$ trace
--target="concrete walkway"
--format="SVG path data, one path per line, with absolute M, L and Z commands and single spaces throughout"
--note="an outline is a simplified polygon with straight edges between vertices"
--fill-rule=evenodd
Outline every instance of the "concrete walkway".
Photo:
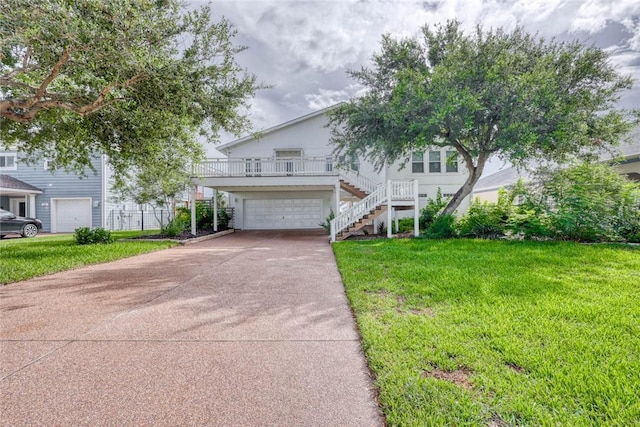
M 283 232 L 240 232 L 217 239 L 0 287 L 0 425 L 87 426 L 160 425 L 277 426 L 383 426 L 348 303 L 326 235 Z

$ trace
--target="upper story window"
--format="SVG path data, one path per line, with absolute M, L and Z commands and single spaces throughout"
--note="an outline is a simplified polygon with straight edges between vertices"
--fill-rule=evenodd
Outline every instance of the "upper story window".
M 457 151 L 446 151 L 446 169 L 445 167 L 446 172 L 458 173 L 458 155 Z
M 325 169 L 326 172 L 332 172 L 333 170 L 333 156 L 326 156 Z
M 439 173 L 442 171 L 441 166 L 441 155 L 440 151 L 429 151 L 429 172 L 432 173 Z
M 424 153 L 420 152 L 413 152 L 411 161 L 412 167 L 412 173 L 424 173 Z
M 17 168 L 17 155 L 14 153 L 0 153 L 0 170 L 16 170 Z

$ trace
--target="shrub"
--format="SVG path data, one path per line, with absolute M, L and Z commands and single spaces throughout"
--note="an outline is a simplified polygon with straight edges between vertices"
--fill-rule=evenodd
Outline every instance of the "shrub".
M 506 219 L 503 214 L 501 209 L 498 204 L 483 202 L 476 198 L 471 204 L 466 214 L 459 220 L 459 228 L 460 236 L 465 237 L 488 238 L 494 238 L 504 236 L 506 223 Z
M 448 214 L 446 215 L 440 215 L 434 220 L 426 231 L 424 235 L 426 238 L 435 239 L 446 239 L 456 237 L 457 234 L 456 229 L 456 219 L 455 215 Z
M 395 233 L 399 232 L 400 233 L 413 232 L 414 226 L 414 218 L 408 217 L 404 217 L 406 218 L 400 218 L 398 221 L 398 230 L 396 230 L 395 223 L 395 221 L 392 221 L 392 232 Z
M 182 217 L 177 216 L 168 222 L 162 229 L 162 233 L 168 237 L 175 237 L 187 229 L 187 224 Z
M 75 228 L 74 238 L 77 244 L 83 245 L 100 243 L 105 244 L 113 243 L 113 239 L 111 235 L 110 231 L 100 228 L 91 229 L 87 227 L 81 227 L 76 229 Z
M 442 193 L 440 188 L 438 188 L 436 198 L 434 199 L 428 199 L 425 206 L 421 211 L 419 219 L 419 228 L 422 230 L 426 230 L 438 216 L 441 211 L 447 204 L 447 200 L 443 198 Z
M 326 232 L 329 233 L 331 232 L 331 226 L 330 228 L 331 219 L 332 221 L 335 217 L 333 210 L 330 210 L 330 212 L 328 216 L 325 220 L 324 222 L 319 223 L 320 226 L 325 229 Z
M 640 224 L 640 217 L 638 204 L 640 200 L 640 186 L 626 179 L 609 165 L 586 163 L 552 173 L 543 185 L 542 193 L 555 235 L 559 238 L 583 241 L 637 240 Z

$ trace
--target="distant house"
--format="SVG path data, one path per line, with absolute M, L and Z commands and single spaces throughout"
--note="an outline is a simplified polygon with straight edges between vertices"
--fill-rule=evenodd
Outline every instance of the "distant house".
M 482 178 L 477 182 L 472 194 L 473 199 L 479 198 L 481 201 L 496 202 L 498 197 L 498 190 L 501 188 L 508 188 L 512 186 L 521 178 L 526 182 L 530 182 L 533 178 L 532 174 L 526 171 L 513 168 L 508 168 Z M 640 128 L 636 128 L 631 135 L 631 141 L 621 145 L 620 150 L 620 156 L 613 160 L 610 154 L 604 154 L 600 161 L 613 164 L 620 173 L 625 175 L 630 179 L 636 181 L 640 181 Z
M 404 169 L 398 164 L 389 165 L 377 172 L 366 159 L 335 159 L 326 115 L 331 107 L 292 120 L 263 131 L 258 136 L 250 135 L 217 148 L 228 157 L 221 159 L 213 159 L 195 166 L 193 184 L 229 193 L 229 203 L 235 210 L 234 225 L 240 229 L 317 229 L 333 211 L 336 216 L 334 237 L 344 236 L 373 221 L 375 227 L 381 220 L 388 224 L 391 219 L 409 215 L 416 216 L 428 199 L 435 197 L 439 188 L 446 194 L 456 192 L 466 179 L 467 172 L 454 149 L 433 148 L 424 152 L 413 153 Z M 460 210 L 469 206 L 466 199 Z
M 54 169 L 53 165 L 45 159 L 29 165 L 21 159 L 20 153 L 13 151 L 1 151 L 0 156 L 0 206 L 20 216 L 36 217 L 42 221 L 44 232 L 57 233 L 72 232 L 79 227 L 102 227 L 109 228 L 110 213 L 115 209 L 129 209 L 137 207 L 129 203 L 113 203 L 109 183 L 110 173 L 103 156 L 95 156 L 91 163 L 97 172 L 87 171 L 86 177 Z

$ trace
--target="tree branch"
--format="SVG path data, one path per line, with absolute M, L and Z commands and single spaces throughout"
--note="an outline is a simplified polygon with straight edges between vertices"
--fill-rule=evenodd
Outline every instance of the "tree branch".
M 50 74 L 44 80 L 35 94 L 30 101 L 25 104 L 24 108 L 29 109 L 35 104 L 40 101 L 45 94 L 48 86 L 57 76 L 62 66 L 69 58 L 71 48 L 66 48 L 63 53 L 59 59 L 53 67 Z

